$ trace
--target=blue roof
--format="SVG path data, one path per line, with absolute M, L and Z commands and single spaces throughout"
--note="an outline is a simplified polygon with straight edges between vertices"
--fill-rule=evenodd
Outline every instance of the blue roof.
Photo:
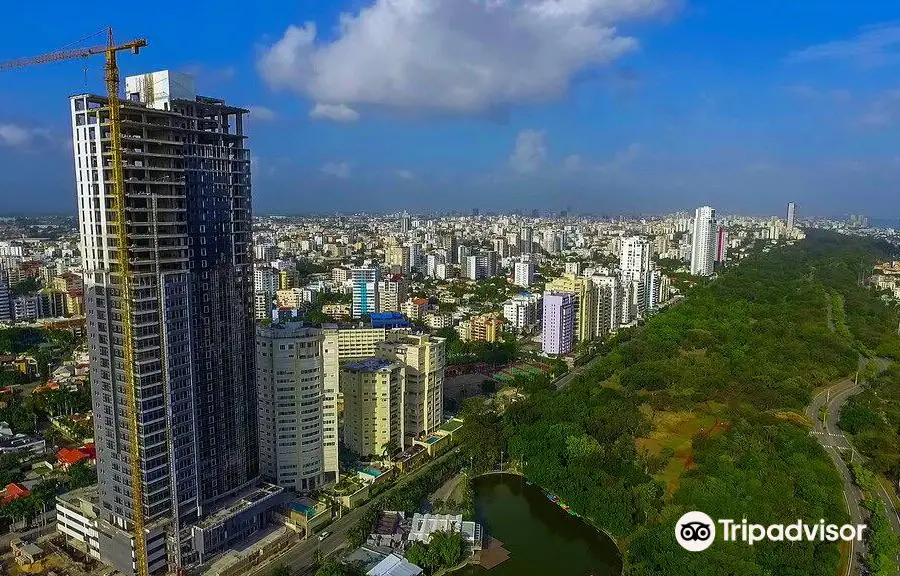
M 410 322 L 401 312 L 382 312 L 380 313 L 374 313 L 370 314 L 370 321 L 373 328 L 410 327 Z
M 376 312 L 374 313 L 370 313 L 370 318 L 375 319 L 405 319 L 405 316 L 400 312 Z

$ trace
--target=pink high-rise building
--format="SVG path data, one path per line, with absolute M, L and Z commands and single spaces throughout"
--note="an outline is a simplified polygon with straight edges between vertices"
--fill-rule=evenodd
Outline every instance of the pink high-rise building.
M 565 292 L 548 292 L 544 294 L 543 307 L 543 316 L 542 349 L 545 354 L 565 355 L 572 351 L 574 342 L 575 312 L 575 302 L 573 294 Z

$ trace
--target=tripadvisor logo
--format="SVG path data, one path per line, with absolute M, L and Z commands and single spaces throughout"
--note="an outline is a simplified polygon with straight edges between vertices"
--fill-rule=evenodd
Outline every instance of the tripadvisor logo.
M 862 541 L 867 525 L 844 525 L 826 524 L 824 519 L 814 524 L 807 524 L 800 520 L 791 524 L 781 524 L 765 525 L 748 523 L 744 518 L 740 523 L 730 519 L 721 519 L 716 522 L 704 512 L 691 511 L 683 515 L 675 525 L 675 534 L 677 542 L 685 549 L 694 553 L 705 550 L 715 542 L 718 522 L 722 542 L 743 542 L 751 546 L 760 541 L 819 541 L 823 542 L 852 541 Z

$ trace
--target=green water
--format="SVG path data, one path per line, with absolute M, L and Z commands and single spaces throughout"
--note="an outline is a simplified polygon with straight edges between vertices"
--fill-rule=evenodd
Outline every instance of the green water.
M 525 484 L 524 479 L 509 475 L 493 475 L 478 478 L 475 483 L 476 513 L 486 532 L 502 541 L 510 554 L 510 559 L 489 571 L 476 566 L 469 566 L 457 572 L 452 576 L 618 576 L 621 572 L 621 561 L 615 544 L 605 535 L 578 518 L 571 516 L 555 504 L 549 501 L 541 490 Z

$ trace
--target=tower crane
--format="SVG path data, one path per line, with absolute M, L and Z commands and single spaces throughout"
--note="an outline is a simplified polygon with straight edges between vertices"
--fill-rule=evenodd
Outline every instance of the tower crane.
M 107 28 L 107 45 L 62 50 L 34 57 L 22 58 L 0 63 L 0 71 L 48 63 L 85 58 L 96 55 L 105 55 L 105 82 L 107 91 L 113 195 L 113 204 L 117 233 L 117 257 L 120 279 L 119 301 L 121 309 L 123 348 L 123 369 L 125 382 L 127 423 L 129 428 L 129 449 L 133 510 L 133 534 L 137 563 L 136 576 L 147 576 L 148 568 L 143 502 L 143 482 L 140 464 L 138 411 L 134 372 L 134 347 L 131 298 L 133 281 L 130 267 L 129 248 L 126 227 L 126 200 L 122 159 L 121 138 L 121 105 L 119 97 L 120 78 L 117 63 L 117 52 L 129 50 L 136 55 L 147 43 L 145 39 L 136 39 L 120 44 L 115 44 L 112 28 Z

